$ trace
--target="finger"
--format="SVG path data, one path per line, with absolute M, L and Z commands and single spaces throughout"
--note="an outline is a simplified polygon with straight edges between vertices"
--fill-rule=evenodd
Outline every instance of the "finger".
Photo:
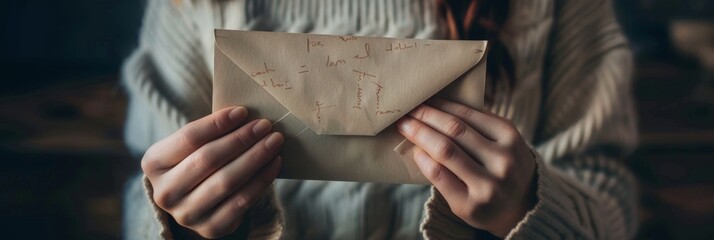
M 483 164 L 488 164 L 488 161 L 483 161 L 492 157 L 495 151 L 493 142 L 485 138 L 462 120 L 452 115 L 426 105 L 420 105 L 408 114 L 412 117 L 424 123 L 445 136 L 450 138 L 468 154 L 473 157 L 479 162 Z M 485 166 L 488 168 L 491 166 Z
M 262 118 L 261 120 L 255 120 L 220 138 L 206 144 L 191 154 L 183 161 L 165 173 L 165 177 L 159 180 L 165 182 L 172 191 L 169 201 L 181 198 L 210 175 L 230 161 L 233 160 L 253 146 L 267 134 L 271 128 L 271 122 Z
M 179 207 L 189 206 L 194 207 L 194 213 L 205 213 L 245 184 L 250 179 L 264 166 L 277 155 L 278 150 L 283 142 L 283 137 L 281 133 L 274 132 L 260 141 L 239 157 L 226 165 L 208 177 L 192 191 L 179 203 Z M 194 218 L 187 218 L 186 222 L 191 223 Z M 200 217 L 200 214 L 193 216 Z
M 424 176 L 439 190 L 447 201 L 447 202 L 452 203 L 462 202 L 464 200 L 468 193 L 466 185 L 452 172 L 429 156 L 425 151 L 417 147 L 414 152 L 413 157 L 415 162 Z
M 245 107 L 240 106 L 236 107 L 231 107 L 220 110 L 212 114 L 195 121 L 189 123 L 176 132 L 153 145 L 145 154 L 145 158 L 153 159 L 155 161 L 148 161 L 150 166 L 141 166 L 146 167 L 145 172 L 151 172 L 156 170 L 167 169 L 173 167 L 193 152 L 205 144 L 226 134 L 237 128 L 247 118 L 247 111 Z
M 227 198 L 217 206 L 215 212 L 204 222 L 204 226 L 211 226 L 199 229 L 204 237 L 215 238 L 233 232 L 240 225 L 245 214 L 265 192 L 274 181 L 277 176 L 282 165 L 282 158 L 279 156 L 275 158 L 249 181 L 245 184 L 237 191 Z
M 501 143 L 509 143 L 515 140 L 514 137 L 513 131 L 518 132 L 509 121 L 486 110 L 480 111 L 459 103 L 449 101 L 436 98 L 438 99 L 431 99 L 428 104 L 447 113 L 451 114 L 461 119 L 485 137 L 493 141 Z
M 398 124 L 398 129 L 400 133 L 417 146 L 423 150 L 435 160 L 446 167 L 464 182 L 477 181 L 482 178 L 486 173 L 482 166 L 481 166 L 448 138 L 425 124 L 408 116 L 402 118 Z

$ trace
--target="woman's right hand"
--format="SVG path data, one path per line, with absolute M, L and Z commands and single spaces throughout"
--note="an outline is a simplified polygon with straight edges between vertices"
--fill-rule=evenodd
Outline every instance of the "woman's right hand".
M 229 107 L 188 124 L 175 133 L 156 143 L 148 149 L 142 160 L 142 169 L 154 188 L 153 197 L 156 204 L 171 215 L 177 223 L 196 232 L 204 237 L 214 238 L 230 234 L 239 226 L 246 211 L 257 200 L 276 178 L 282 162 L 278 152 L 284 140 L 282 134 L 275 132 L 271 133 L 271 122 L 264 119 L 252 121 L 246 124 L 247 110 L 243 107 Z

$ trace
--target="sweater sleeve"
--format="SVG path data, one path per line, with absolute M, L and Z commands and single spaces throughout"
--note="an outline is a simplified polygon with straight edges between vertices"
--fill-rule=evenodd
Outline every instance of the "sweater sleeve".
M 609 0 L 595 1 L 557 1 L 556 14 L 547 57 L 543 88 L 544 96 L 541 108 L 542 113 L 532 149 L 536 151 L 537 203 L 508 235 L 506 239 L 631 239 L 637 231 L 636 206 L 636 182 L 622 161 L 636 145 L 637 131 L 631 97 L 631 84 L 632 58 L 627 43 L 620 30 Z M 426 204 L 426 216 L 422 226 L 425 238 L 438 238 L 443 237 L 464 239 L 473 238 L 478 233 L 448 211 L 448 207 L 437 193 Z
M 539 155 L 537 165 L 538 187 L 537 191 L 538 203 L 507 237 L 513 239 L 631 239 L 637 231 L 636 206 L 636 181 L 622 161 L 635 147 L 637 139 L 637 130 L 631 96 L 631 80 L 633 60 L 626 41 L 614 16 L 613 7 L 609 0 L 575 2 L 573 1 L 560 1 L 555 10 L 558 14 L 555 22 L 545 76 L 543 115 L 537 138 L 534 145 Z
M 179 1 L 157 0 L 150 0 L 147 4 L 138 47 L 125 62 L 122 69 L 122 84 L 128 96 L 127 118 L 124 135 L 126 144 L 133 155 L 140 158 L 152 144 L 176 131 L 189 122 L 211 113 L 211 97 L 212 77 L 208 59 L 213 57 L 207 55 L 202 43 L 202 34 L 194 20 L 190 18 L 199 8 Z M 124 213 L 124 235 L 133 239 L 173 239 L 171 216 L 156 205 L 152 197 L 153 188 L 144 175 L 140 174 L 128 181 L 125 194 Z M 268 192 L 250 209 L 243 222 L 249 223 L 248 233 L 234 233 L 234 235 L 262 238 L 279 238 L 282 233 L 282 218 L 272 185 Z M 208 8 L 200 8 L 203 18 L 208 15 Z

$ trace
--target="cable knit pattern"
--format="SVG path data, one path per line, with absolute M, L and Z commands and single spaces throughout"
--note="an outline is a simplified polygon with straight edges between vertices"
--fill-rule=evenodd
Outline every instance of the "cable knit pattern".
M 537 204 L 509 234 L 508 239 L 630 239 L 637 230 L 635 181 L 619 160 L 624 158 L 635 145 L 637 135 L 630 94 L 632 59 L 625 40 L 615 19 L 610 0 L 579 1 L 569 0 L 510 0 L 509 17 L 500 36 L 515 65 L 515 87 L 495 82 L 495 97 L 489 107 L 492 112 L 512 120 L 523 136 L 537 152 Z M 434 0 L 359 1 L 339 0 L 149 0 L 138 49 L 127 60 L 122 71 L 122 82 L 130 99 L 125 134 L 128 147 L 139 157 L 153 143 L 175 131 L 188 122 L 210 113 L 213 60 L 213 28 L 410 38 L 445 38 L 445 21 L 439 16 Z M 252 208 L 247 217 L 249 238 L 416 239 L 473 239 L 477 232 L 454 215 L 438 192 L 429 186 L 365 183 L 277 180 L 275 186 Z M 140 174 L 128 183 L 125 199 L 125 236 L 132 239 L 173 238 L 169 215 L 153 204 L 150 183 Z

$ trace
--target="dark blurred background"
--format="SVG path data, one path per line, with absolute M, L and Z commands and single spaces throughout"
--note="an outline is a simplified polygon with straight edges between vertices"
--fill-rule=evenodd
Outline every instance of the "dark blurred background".
M 118 72 L 122 62 L 136 45 L 145 0 L 83 0 L 63 1 L 41 0 L 0 1 L 0 70 L 2 82 L 0 89 L 0 200 L 0 239 L 119 239 L 121 231 L 121 193 L 126 177 L 139 169 L 138 161 L 129 157 L 121 139 L 126 100 L 118 83 Z
M 0 238 L 58 239 L 116 239 L 121 237 L 121 194 L 126 177 L 139 170 L 138 161 L 129 156 L 121 140 L 126 99 L 118 83 L 118 72 L 122 62 L 136 45 L 145 0 L 88 0 L 62 1 L 36 0 L 32 1 L 4 1 L 0 3 L 0 69 L 3 77 L 0 89 L 0 221 Z M 618 14 L 636 55 L 635 97 L 639 114 L 641 145 L 627 162 L 640 181 L 642 225 L 637 239 L 714 239 L 714 133 L 714 8 L 711 0 L 616 0 Z

